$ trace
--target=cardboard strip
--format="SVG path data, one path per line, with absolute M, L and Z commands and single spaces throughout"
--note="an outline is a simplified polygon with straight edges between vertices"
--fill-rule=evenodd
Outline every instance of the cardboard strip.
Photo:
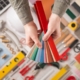
M 38 17 L 41 27 L 41 30 L 43 30 L 45 34 L 46 32 L 48 23 L 45 15 L 41 1 L 37 1 L 35 5 L 34 4 Z M 49 37 L 48 42 L 52 51 L 53 55 L 55 59 L 55 61 L 59 61 L 60 59 L 58 52 L 55 45 L 53 41 L 53 39 L 50 35 L 50 39 Z
M 51 52 L 49 46 L 47 42 L 45 42 L 46 49 L 47 61 L 49 63 L 54 62 L 54 61 L 52 57 Z
M 44 63 L 44 42 L 42 40 L 42 44 L 41 53 L 40 62 L 43 63 Z
M 30 59 L 35 61 L 38 50 L 38 48 L 37 46 L 34 50 L 34 51 L 31 57 L 32 58 Z
M 41 53 L 41 49 L 39 49 L 37 53 L 35 61 L 39 62 L 40 60 Z

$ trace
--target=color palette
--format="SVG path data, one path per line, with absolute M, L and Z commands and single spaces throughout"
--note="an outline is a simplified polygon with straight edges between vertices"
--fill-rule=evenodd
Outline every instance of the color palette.
M 34 50 L 33 54 L 31 55 L 31 57 L 29 57 L 30 59 L 34 60 L 34 61 L 38 59 L 39 61 L 36 62 L 41 62 L 41 63 L 48 63 L 44 61 L 48 61 L 44 59 L 47 59 L 46 55 L 48 55 L 48 59 L 50 59 L 49 54 L 48 52 L 50 51 L 51 52 L 51 56 L 53 60 L 52 60 L 52 62 L 56 62 L 60 60 L 60 57 L 57 50 L 54 42 L 52 36 L 49 37 L 49 39 L 46 41 L 46 44 L 44 44 L 44 41 L 41 39 L 40 41 L 41 41 L 42 44 L 42 48 L 41 49 L 39 49 L 37 47 Z M 39 22 L 41 26 L 40 25 L 42 32 L 44 32 L 44 34 L 42 34 L 42 37 L 46 33 L 47 29 L 48 22 L 46 18 L 44 11 L 43 6 L 41 1 L 36 1 L 36 3 L 34 5 L 35 6 L 35 9 L 39 20 Z M 45 45 L 48 44 L 47 47 Z M 49 47 L 49 49 L 45 49 Z M 50 64 L 51 62 L 48 60 Z M 50 50 L 48 51 L 48 50 Z M 45 54 L 47 54 L 45 55 Z M 37 56 L 37 55 L 39 55 Z M 38 58 L 37 58 L 38 57 Z
M 49 42 L 43 42 L 45 41 L 41 40 L 42 46 L 42 48 L 40 49 L 35 46 L 34 50 L 31 54 L 33 55 L 29 56 L 30 59 L 36 61 L 36 62 L 45 63 L 49 63 L 54 62 L 54 56 L 53 58 L 51 50 L 48 43 Z M 42 32 L 41 37 L 41 39 L 44 34 Z

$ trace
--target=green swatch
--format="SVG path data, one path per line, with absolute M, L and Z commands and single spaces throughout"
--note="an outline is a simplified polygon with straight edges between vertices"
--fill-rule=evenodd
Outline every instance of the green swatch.
M 33 52 L 32 57 L 31 55 L 31 60 L 35 60 L 36 58 L 37 53 L 39 48 L 37 47 L 36 47 Z M 42 33 L 39 38 L 40 40 L 41 41 L 43 33 Z
M 31 55 L 31 60 L 35 60 L 38 50 L 38 47 L 36 47 L 33 52 L 32 57 Z
M 76 17 L 68 8 L 66 12 L 71 18 L 71 19 L 75 19 Z

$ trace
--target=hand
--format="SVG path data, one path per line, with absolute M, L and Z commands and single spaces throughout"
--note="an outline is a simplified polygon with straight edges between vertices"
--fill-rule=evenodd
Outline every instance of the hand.
M 24 26 L 26 35 L 26 44 L 30 47 L 32 47 L 34 43 L 38 46 L 37 47 L 41 48 L 42 46 L 38 38 L 38 33 L 36 25 L 32 20 L 31 22 L 30 22 Z
M 48 25 L 48 29 L 46 33 L 43 38 L 44 41 L 48 40 L 48 38 L 52 35 L 54 40 L 55 39 L 56 39 L 60 37 L 61 36 L 60 27 L 60 17 L 57 15 L 53 13 L 52 13 L 50 17 Z

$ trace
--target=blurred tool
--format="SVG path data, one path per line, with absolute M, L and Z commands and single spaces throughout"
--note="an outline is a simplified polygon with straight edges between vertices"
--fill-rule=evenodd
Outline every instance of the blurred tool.
M 57 74 L 50 79 L 51 80 L 58 80 L 66 74 L 70 69 L 71 68 L 67 65 L 61 69 Z
M 2 42 L 5 43 L 10 43 L 11 41 L 7 39 L 3 39 Z
M 72 34 L 68 34 L 66 38 L 59 44 L 58 43 L 57 48 L 62 47 L 60 46 L 64 44 L 71 39 L 73 37 Z
M 31 68 L 35 65 L 35 62 L 31 61 L 27 64 L 28 65 L 24 67 L 20 72 L 21 75 L 23 76 L 29 72 Z
M 76 4 L 78 3 L 74 2 L 72 5 L 80 14 L 80 6 Z M 80 2 L 79 1 L 79 3 L 80 3 Z
M 73 36 L 70 40 L 65 43 L 66 44 L 60 45 L 62 46 L 58 48 L 58 51 L 61 52 L 64 48 L 69 47 L 70 43 L 71 45 L 75 39 Z
M 68 26 L 72 31 L 76 31 L 78 28 L 78 24 L 75 22 L 70 22 Z
M 4 35 L 0 35 L 0 39 L 4 39 L 6 37 Z
M 67 75 L 65 75 L 61 78 L 58 80 L 66 80 L 71 74 L 72 76 L 72 72 L 70 71 L 65 74 Z
M 77 39 L 72 42 L 74 43 L 70 43 L 72 44 L 60 55 L 60 59 L 62 60 L 59 61 L 64 61 L 68 59 L 68 53 L 74 46 L 78 41 L 78 39 Z
M 26 75 L 25 80 L 29 79 L 27 80 L 34 80 L 35 76 L 38 75 L 39 71 L 40 73 L 40 69 L 36 70 L 33 70 L 30 75 L 31 76 L 27 76 Z
M 75 80 L 77 79 L 73 76 L 69 76 L 66 80 Z
M 67 31 L 66 29 L 64 32 L 63 30 L 61 37 L 55 41 L 55 43 L 56 45 L 62 41 L 69 33 L 68 29 Z
M 74 50 L 77 54 L 78 53 L 80 52 L 80 43 L 77 43 L 75 47 L 74 45 Z
M 2 57 L 2 59 L 5 59 L 9 56 L 5 54 L 4 54 Z
M 23 52 L 19 52 L 14 58 L 10 60 L 11 61 L 0 70 L 0 76 L 1 74 L 0 79 L 1 80 L 14 68 L 16 66 L 17 66 L 18 63 L 25 58 L 26 54 L 22 51 Z

